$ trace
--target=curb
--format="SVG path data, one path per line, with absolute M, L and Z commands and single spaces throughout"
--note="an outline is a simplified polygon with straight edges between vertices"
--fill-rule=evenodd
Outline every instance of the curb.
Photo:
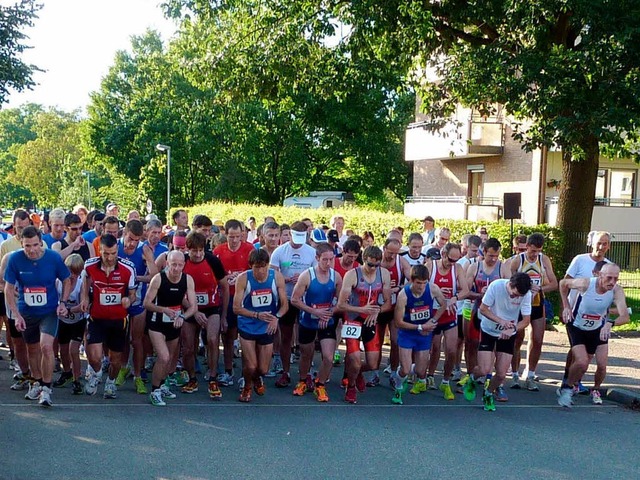
M 632 406 L 637 407 L 640 403 L 640 393 L 625 389 L 615 387 L 607 389 L 606 394 L 606 398 L 614 402 L 622 404 L 626 406 Z

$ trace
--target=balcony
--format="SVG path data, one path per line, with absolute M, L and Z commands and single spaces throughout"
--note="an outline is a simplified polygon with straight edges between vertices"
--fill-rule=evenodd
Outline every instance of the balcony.
M 595 199 L 594 208 L 591 225 L 591 230 L 603 230 L 613 232 L 622 232 L 629 231 L 629 227 L 640 225 L 640 198 L 628 199 L 618 198 L 600 197 Z M 552 225 L 556 225 L 558 204 L 558 197 L 547 197 L 546 202 L 546 222 Z
M 427 214 L 443 219 L 461 220 L 482 221 L 498 221 L 502 216 L 502 199 L 495 197 L 480 197 L 476 198 L 463 196 L 410 196 L 406 198 L 404 206 L 404 214 L 411 217 L 418 218 L 424 218 Z
M 426 121 L 415 122 L 409 125 L 406 132 L 405 161 L 432 160 L 446 160 L 454 158 L 473 158 L 502 155 L 504 150 L 504 122 L 498 117 L 487 118 L 471 115 L 467 109 L 465 115 L 459 115 L 457 119 L 446 122 L 443 126 Z

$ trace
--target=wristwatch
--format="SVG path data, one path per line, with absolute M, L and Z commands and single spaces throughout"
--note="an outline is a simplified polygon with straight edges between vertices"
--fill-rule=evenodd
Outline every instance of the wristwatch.
M 423 330 L 423 326 L 422 324 L 418 324 L 417 329 L 418 332 L 422 332 Z
M 275 317 L 279 319 L 283 318 L 282 317 L 282 313 L 281 315 L 279 312 L 276 312 Z

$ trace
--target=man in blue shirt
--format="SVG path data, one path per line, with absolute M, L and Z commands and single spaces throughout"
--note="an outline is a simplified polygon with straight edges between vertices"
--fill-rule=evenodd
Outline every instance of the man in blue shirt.
M 33 400 L 37 399 L 42 406 L 51 406 L 51 385 L 54 366 L 53 343 L 57 333 L 58 319 L 67 315 L 67 308 L 65 304 L 70 294 L 70 273 L 59 253 L 44 248 L 41 232 L 32 226 L 27 226 L 22 233 L 22 249 L 11 254 L 4 276 L 7 305 L 15 314 L 16 330 L 21 331 L 28 348 L 29 363 L 34 380 L 25 398 Z M 56 287 L 56 280 L 63 282 L 62 296 L 59 298 Z M 16 299 L 15 285 L 18 285 L 18 294 Z

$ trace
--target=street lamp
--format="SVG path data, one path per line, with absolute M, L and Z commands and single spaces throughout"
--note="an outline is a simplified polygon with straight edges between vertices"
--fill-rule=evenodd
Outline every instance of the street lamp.
M 91 210 L 91 200 L 90 181 L 90 172 L 85 170 L 81 170 L 82 175 L 87 177 L 88 199 L 88 208 L 90 212 Z
M 167 220 L 167 224 L 169 224 L 170 204 L 170 171 L 171 151 L 171 147 L 166 145 L 160 144 L 156 144 L 156 150 L 160 152 L 166 153 L 167 157 L 167 214 L 166 216 Z

